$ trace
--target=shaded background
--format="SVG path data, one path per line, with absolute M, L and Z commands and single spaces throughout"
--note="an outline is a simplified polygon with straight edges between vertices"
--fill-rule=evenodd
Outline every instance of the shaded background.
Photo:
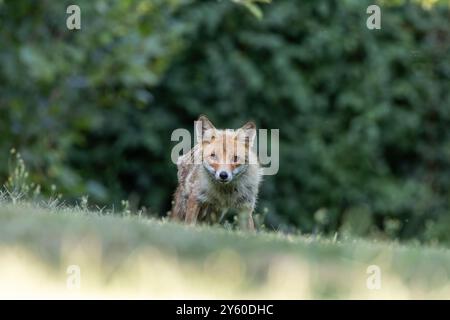
M 74 1 L 0 1 L 0 179 L 5 181 L 11 166 L 11 147 L 20 151 L 35 183 L 41 184 L 44 194 L 51 195 L 54 184 L 67 203 L 78 201 L 82 195 L 88 195 L 92 204 L 113 206 L 128 198 L 132 209 L 147 207 L 149 213 L 165 216 L 176 184 L 176 167 L 170 160 L 172 130 L 179 128 L 192 129 L 193 121 L 203 112 L 219 127 L 237 127 L 252 118 L 260 128 L 280 128 L 280 169 L 278 175 L 266 177 L 261 190 L 258 212 L 266 212 L 267 229 L 299 230 L 303 232 L 339 233 L 429 241 L 450 241 L 450 93 L 450 15 L 448 1 L 378 1 L 382 9 L 382 30 L 368 30 L 366 9 L 373 1 L 351 0 L 279 0 L 260 6 L 265 16 L 260 20 L 244 6 L 228 1 L 159 0 L 143 1 L 75 1 L 81 8 L 81 31 L 71 31 L 66 28 L 66 7 Z

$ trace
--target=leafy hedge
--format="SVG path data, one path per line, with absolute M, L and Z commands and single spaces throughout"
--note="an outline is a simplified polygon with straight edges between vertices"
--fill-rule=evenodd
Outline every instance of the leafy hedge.
M 278 0 L 262 7 L 265 16 L 258 20 L 243 7 L 226 1 L 77 1 L 82 10 L 82 31 L 68 31 L 65 27 L 67 1 L 0 1 L 0 109 L 0 171 L 3 178 L 7 175 L 10 147 L 19 149 L 37 181 L 50 193 L 50 184 L 56 184 L 68 200 L 74 200 L 87 193 L 96 204 L 111 204 L 127 198 L 133 207 L 144 205 L 161 214 L 170 208 L 170 198 L 176 184 L 176 170 L 170 159 L 172 129 L 183 127 L 191 129 L 193 119 L 205 112 L 219 127 L 235 127 L 252 118 L 261 128 L 280 128 L 280 172 L 275 176 L 268 176 L 263 183 L 259 211 L 267 208 L 267 225 L 276 227 L 290 225 L 306 232 L 346 232 L 428 240 L 445 238 L 450 226 L 440 221 L 448 221 L 450 198 L 450 23 L 448 6 L 439 4 L 425 9 L 415 2 L 382 6 L 382 30 L 368 30 L 366 8 L 372 1 Z

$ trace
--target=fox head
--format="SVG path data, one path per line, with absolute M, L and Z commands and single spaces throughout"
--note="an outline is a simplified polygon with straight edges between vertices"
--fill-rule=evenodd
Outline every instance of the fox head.
M 205 169 L 214 180 L 224 184 L 229 183 L 238 177 L 247 170 L 248 166 L 257 164 L 257 158 L 252 149 L 256 133 L 256 125 L 252 122 L 248 122 L 240 128 L 236 130 L 228 129 L 222 130 L 216 129 L 209 119 L 205 116 L 200 116 L 196 124 L 196 130 L 197 140 L 201 148 L 202 164 Z

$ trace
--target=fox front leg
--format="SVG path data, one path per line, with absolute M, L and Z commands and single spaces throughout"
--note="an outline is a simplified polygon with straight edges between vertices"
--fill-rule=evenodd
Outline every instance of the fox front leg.
M 189 224 L 196 224 L 197 218 L 199 214 L 201 205 L 195 197 L 192 196 L 188 199 L 187 204 L 185 219 L 185 222 Z
M 253 215 L 253 210 L 251 209 L 244 209 L 240 211 L 239 216 L 240 227 L 242 230 L 255 231 L 255 228 L 252 213 Z
M 248 215 L 247 220 L 247 226 L 248 230 L 252 231 L 256 231 L 255 230 L 254 222 L 252 214 L 254 213 L 250 212 Z

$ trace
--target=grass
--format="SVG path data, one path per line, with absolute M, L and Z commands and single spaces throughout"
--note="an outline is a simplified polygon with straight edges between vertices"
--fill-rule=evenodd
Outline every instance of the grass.
M 359 239 L 323 239 L 305 236 L 288 236 L 272 232 L 248 233 L 228 230 L 218 227 L 198 226 L 194 227 L 141 217 L 100 214 L 83 208 L 51 207 L 47 209 L 28 204 L 14 204 L 3 202 L 0 207 L 0 298 L 11 298 L 196 298 L 313 299 L 317 298 L 334 299 L 421 299 L 450 298 L 450 251 L 446 248 L 371 241 Z M 381 288 L 372 290 L 367 288 L 367 281 L 373 276 L 367 273 L 370 265 L 378 266 L 381 273 Z M 69 266 L 79 266 L 81 280 L 79 289 L 68 287 L 72 274 Z

